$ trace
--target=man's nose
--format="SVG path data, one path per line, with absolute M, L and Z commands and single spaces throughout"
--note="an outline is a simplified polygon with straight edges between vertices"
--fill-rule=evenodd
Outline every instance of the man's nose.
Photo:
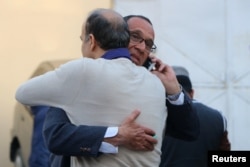
M 141 42 L 137 44 L 136 43 L 136 48 L 138 48 L 143 51 L 146 51 L 146 46 L 145 41 L 143 41 Z

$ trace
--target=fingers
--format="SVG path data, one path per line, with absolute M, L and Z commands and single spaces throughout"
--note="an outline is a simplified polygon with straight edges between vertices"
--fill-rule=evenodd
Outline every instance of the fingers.
M 155 134 L 154 136 L 146 135 L 145 134 L 145 139 L 148 144 L 149 142 L 151 146 L 152 145 L 157 144 L 157 140 L 155 136 L 154 138 Z
M 134 122 L 140 114 L 140 111 L 138 110 L 134 110 L 123 122 L 122 124 L 128 124 Z
M 149 58 L 151 59 L 157 56 L 153 53 L 150 53 Z
M 155 134 L 155 132 L 151 129 L 146 127 L 142 127 L 145 133 L 146 134 L 150 136 L 154 136 Z
M 145 151 L 150 151 L 154 150 L 154 144 L 147 142 L 145 145 L 144 143 L 144 147 Z
M 152 151 L 154 148 L 155 144 L 157 144 L 157 140 L 153 137 L 145 134 L 145 133 L 141 134 L 137 134 L 137 138 L 136 136 L 133 141 L 131 141 L 130 145 L 130 149 L 140 151 Z
M 138 141 L 137 150 L 150 151 L 152 151 L 154 148 L 155 144 L 157 144 L 157 140 L 153 137 L 149 135 L 144 134 L 143 138 L 140 139 L 140 143 L 138 139 Z
M 136 123 L 135 120 L 137 119 L 141 112 L 138 110 L 134 110 L 124 121 L 119 128 L 118 135 L 119 141 L 118 145 L 122 145 L 130 149 L 135 150 L 146 151 L 150 151 L 154 149 L 154 145 L 158 142 L 157 141 L 153 136 L 155 135 L 155 133 L 152 129 L 145 127 L 141 126 L 141 125 Z
M 158 58 L 154 56 L 155 57 L 151 57 L 151 61 L 155 63 L 156 63 L 156 70 L 160 72 L 164 72 L 163 71 L 168 69 L 168 66 L 165 64 Z
M 131 120 L 131 121 L 135 121 L 140 114 L 140 111 L 138 110 L 134 110 L 129 116 Z

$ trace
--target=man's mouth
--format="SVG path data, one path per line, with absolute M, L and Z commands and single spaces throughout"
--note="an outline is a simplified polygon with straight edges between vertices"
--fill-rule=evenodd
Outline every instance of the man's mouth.
M 140 61 L 139 58 L 138 58 L 132 54 L 131 57 L 131 58 L 134 64 L 135 63 L 137 65 L 139 65 Z

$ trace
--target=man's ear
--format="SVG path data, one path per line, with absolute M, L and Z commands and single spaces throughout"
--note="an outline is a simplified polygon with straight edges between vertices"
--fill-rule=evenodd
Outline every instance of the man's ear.
M 90 50 L 93 51 L 95 48 L 97 43 L 96 42 L 95 38 L 93 34 L 89 34 Z

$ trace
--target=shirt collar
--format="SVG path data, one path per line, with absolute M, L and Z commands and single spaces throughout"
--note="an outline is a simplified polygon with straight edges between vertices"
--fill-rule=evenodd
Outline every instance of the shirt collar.
M 127 48 L 121 48 L 117 49 L 112 49 L 107 51 L 101 58 L 108 59 L 124 58 L 126 58 L 131 59 L 129 51 Z

